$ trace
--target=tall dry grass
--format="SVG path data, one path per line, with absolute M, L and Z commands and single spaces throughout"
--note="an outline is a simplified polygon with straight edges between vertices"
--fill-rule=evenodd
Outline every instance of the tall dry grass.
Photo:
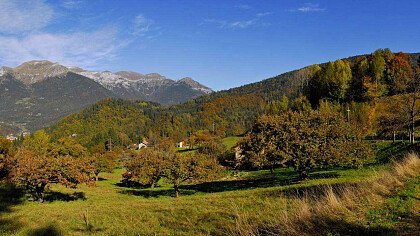
M 236 226 L 230 230 L 232 235 L 248 236 L 261 235 L 321 235 L 328 232 L 341 231 L 348 229 L 352 222 L 356 222 L 363 217 L 367 206 L 374 207 L 384 202 L 387 196 L 397 188 L 403 186 L 406 180 L 420 175 L 420 159 L 417 155 L 412 153 L 400 162 L 395 162 L 390 170 L 382 174 L 370 182 L 355 184 L 348 184 L 331 186 L 331 185 L 321 187 L 317 189 L 309 190 L 302 195 L 296 196 L 284 196 L 280 197 L 279 201 L 287 201 L 289 206 L 280 212 L 269 222 L 261 222 L 238 210 L 237 213 Z

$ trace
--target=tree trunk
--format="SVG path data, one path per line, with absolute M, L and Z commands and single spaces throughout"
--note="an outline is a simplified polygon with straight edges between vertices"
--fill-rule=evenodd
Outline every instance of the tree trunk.
M 304 180 L 308 178 L 308 173 L 306 168 L 302 167 L 300 168 L 298 168 L 299 176 L 300 180 Z
M 412 144 L 414 144 L 415 140 L 415 134 L 414 136 L 415 126 L 415 122 L 414 111 L 413 109 L 411 116 L 411 126 L 412 138 L 411 142 L 412 140 Z
M 99 178 L 99 173 L 95 174 L 95 181 L 98 182 Z
M 274 174 L 274 164 L 271 164 L 270 168 L 270 172 L 273 176 Z
M 396 141 L 396 132 L 394 130 L 393 135 L 393 143 L 397 142 Z
M 175 196 L 175 197 L 179 197 L 180 193 L 178 184 L 174 184 Z
M 308 174 L 306 170 L 301 170 L 299 173 L 300 180 L 304 180 L 308 178 Z
M 36 195 L 37 200 L 42 203 L 44 202 L 44 197 L 43 195 L 45 190 L 45 186 L 47 185 L 46 183 L 42 183 L 40 184 L 39 184 L 35 187 Z
M 409 129 L 409 142 L 410 144 L 412 139 L 411 128 L 409 128 Z

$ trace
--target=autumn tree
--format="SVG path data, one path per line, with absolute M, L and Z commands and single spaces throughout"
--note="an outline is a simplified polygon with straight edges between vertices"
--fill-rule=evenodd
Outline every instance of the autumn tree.
M 198 131 L 191 135 L 189 139 L 189 140 L 191 147 L 199 146 L 203 143 L 207 142 L 214 138 L 214 135 L 208 130 L 198 130 Z
M 405 92 L 409 89 L 412 84 L 413 80 L 413 69 L 411 64 L 409 55 L 401 52 L 395 54 L 389 66 L 389 70 L 387 78 L 387 83 L 389 88 L 390 94 L 396 94 L 400 93 Z
M 132 153 L 131 157 L 125 161 L 124 166 L 126 168 L 126 172 L 122 176 L 128 180 L 137 182 L 143 185 L 147 185 L 154 188 L 161 178 L 164 176 L 167 164 L 166 162 L 168 158 L 168 153 L 158 149 L 148 148 L 144 148 L 138 153 Z
M 386 97 L 377 102 L 375 106 L 376 112 L 376 135 L 381 138 L 390 138 L 395 135 L 397 137 L 407 136 L 406 135 L 408 128 L 408 114 L 403 105 L 405 105 L 409 95 L 395 95 L 393 96 Z
M 180 193 L 180 185 L 184 182 L 199 182 L 209 180 L 214 178 L 220 173 L 221 169 L 220 165 L 217 163 L 216 158 L 201 154 L 190 153 L 183 155 L 178 153 L 174 153 L 170 155 L 166 161 L 165 179 L 173 185 L 176 197 L 178 197 Z
M 92 154 L 92 157 L 90 157 L 90 162 L 94 170 L 95 178 L 96 181 L 98 181 L 100 172 L 105 172 L 112 173 L 114 170 L 116 166 L 116 162 L 118 158 L 117 153 L 115 152 L 106 152 L 104 153 L 96 153 Z
M 306 113 L 290 112 L 277 116 L 264 116 L 258 119 L 249 135 L 241 145 L 242 153 L 247 160 L 254 160 L 264 163 L 283 163 L 292 167 L 298 172 L 301 179 L 307 178 L 310 170 L 315 167 L 321 167 L 335 165 L 357 165 L 359 161 L 368 156 L 370 149 L 355 133 L 349 123 L 345 121 L 341 114 L 331 111 L 311 111 Z
M 211 155 L 215 157 L 217 157 L 224 153 L 226 150 L 226 146 L 222 141 L 220 138 L 214 138 L 202 143 L 201 143 L 199 147 L 198 148 L 198 152 L 202 154 Z
M 12 142 L 6 138 L 0 137 L 0 180 L 5 177 L 6 177 L 10 169 L 10 157 L 12 154 Z
M 277 118 L 281 117 L 278 115 L 272 116 L 264 115 L 259 117 L 252 128 L 249 135 L 248 135 L 238 144 L 244 158 L 240 159 L 242 167 L 255 168 L 259 169 L 268 167 L 272 174 L 276 165 L 284 164 L 287 159 L 282 154 L 280 142 L 278 134 L 279 134 L 282 120 Z
M 378 116 L 377 121 L 380 134 L 389 134 L 391 131 L 397 134 L 406 133 L 407 129 L 410 142 L 414 143 L 415 135 L 415 124 L 420 113 L 420 104 L 418 103 L 420 82 L 419 73 L 419 63 L 418 60 L 413 69 L 408 55 L 401 53 L 396 53 L 390 63 L 387 77 L 387 81 L 390 92 L 394 96 L 389 96 L 378 101 Z
M 410 141 L 413 143 L 415 142 L 415 124 L 420 113 L 420 111 L 418 108 L 418 104 L 420 84 L 420 56 L 419 56 L 416 63 L 414 70 L 414 72 L 408 72 L 408 76 L 409 75 L 411 74 L 411 78 L 412 78 L 408 84 L 408 89 L 407 89 L 410 94 L 409 95 L 409 99 L 407 99 L 406 104 L 406 110 L 408 111 L 411 137 Z
M 146 148 L 137 154 L 133 153 L 129 159 L 123 164 L 128 171 L 122 175 L 128 180 L 137 182 L 144 185 L 148 185 L 153 188 L 160 179 L 164 177 L 166 181 L 172 184 L 174 188 L 176 197 L 178 197 L 180 193 L 179 186 L 185 182 L 198 182 L 210 179 L 220 173 L 221 168 L 214 157 L 207 155 L 196 153 L 188 153 L 184 155 L 173 151 L 163 151 L 158 149 Z
M 12 181 L 27 188 L 36 200 L 43 202 L 45 189 L 48 184 L 61 184 L 70 187 L 76 187 L 78 184 L 90 182 L 93 170 L 86 158 L 86 149 L 70 139 L 62 139 L 57 143 L 50 143 L 49 135 L 43 131 L 38 131 L 33 136 L 26 138 L 22 146 L 17 152 L 12 159 L 12 167 L 10 175 Z

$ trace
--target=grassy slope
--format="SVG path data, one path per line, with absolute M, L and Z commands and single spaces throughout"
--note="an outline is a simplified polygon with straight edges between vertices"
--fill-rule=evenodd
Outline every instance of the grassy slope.
M 172 191 L 168 185 L 164 185 L 154 190 L 148 189 L 144 190 L 132 189 L 118 186 L 122 170 L 118 170 L 112 174 L 102 174 L 103 180 L 93 187 L 81 186 L 76 190 L 64 188 L 60 186 L 53 186 L 51 190 L 57 192 L 49 197 L 57 200 L 40 205 L 36 202 L 27 201 L 22 204 L 11 207 L 11 212 L 3 213 L 2 221 L 14 221 L 18 224 L 5 229 L 0 226 L 0 233 L 16 233 L 20 235 L 25 235 L 32 230 L 54 225 L 60 231 L 74 235 L 84 235 L 87 228 L 83 219 L 86 215 L 96 234 L 134 235 L 139 234 L 151 234 L 155 232 L 162 234 L 226 234 L 235 221 L 235 212 L 237 208 L 251 212 L 266 212 L 268 217 L 270 213 L 282 208 L 283 204 L 275 204 L 279 195 L 285 192 L 294 192 L 299 188 L 314 186 L 324 184 L 331 184 L 367 180 L 378 171 L 382 171 L 384 167 L 370 167 L 359 170 L 336 170 L 313 172 L 311 180 L 300 182 L 293 182 L 295 175 L 289 170 L 281 169 L 277 170 L 277 180 L 272 179 L 268 172 L 263 171 L 241 174 L 249 178 L 219 182 L 214 184 L 210 189 L 208 184 L 184 186 L 182 192 L 184 196 L 177 199 L 172 197 Z M 87 198 L 74 200 L 79 195 Z M 255 179 L 256 175 L 264 179 Z M 336 178 L 327 178 L 334 175 Z M 271 208 L 268 212 L 267 207 Z
M 12 191 L 15 195 L 15 201 L 5 201 L 6 195 L 10 192 L 5 189 L 0 189 L 0 235 L 40 235 L 40 233 L 72 235 L 155 235 L 196 235 L 201 234 L 224 235 L 230 233 L 241 215 L 246 214 L 248 218 L 268 223 L 288 206 L 289 196 L 293 199 L 305 190 L 316 189 L 326 185 L 337 185 L 369 181 L 375 178 L 388 169 L 388 165 L 371 165 L 360 169 L 341 169 L 321 170 L 311 173 L 309 180 L 300 182 L 296 180 L 296 174 L 290 169 L 277 169 L 275 178 L 267 171 L 240 172 L 238 177 L 229 176 L 217 182 L 183 186 L 181 198 L 173 198 L 173 192 L 170 185 L 161 182 L 159 187 L 153 190 L 128 188 L 119 186 L 123 169 L 117 169 L 113 174 L 101 173 L 102 180 L 95 186 L 80 186 L 76 189 L 67 189 L 61 186 L 52 186 L 48 197 L 50 201 L 42 204 L 28 200 L 20 201 L 18 191 Z M 357 224 L 353 227 L 368 227 L 372 225 L 388 227 L 394 223 L 400 221 L 399 216 L 389 219 L 390 212 L 396 212 L 393 208 L 404 205 L 404 200 L 410 200 L 414 207 L 418 207 L 419 191 L 418 182 L 413 182 L 412 187 L 395 200 L 390 197 L 390 204 L 385 204 L 368 210 L 361 226 Z M 403 214 L 405 210 L 403 206 L 399 211 Z
M 226 145 L 227 149 L 230 149 L 236 145 L 236 143 L 242 139 L 242 137 L 234 136 L 229 136 L 231 137 L 227 137 L 222 140 L 225 145 Z

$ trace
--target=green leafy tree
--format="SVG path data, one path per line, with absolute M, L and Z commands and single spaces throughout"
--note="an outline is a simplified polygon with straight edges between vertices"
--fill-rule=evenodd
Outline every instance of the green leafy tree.
M 350 62 L 341 60 L 336 60 L 338 61 L 328 63 L 315 73 L 309 81 L 308 86 L 308 93 L 310 100 L 313 105 L 317 105 L 319 100 L 323 98 L 331 99 L 335 101 L 343 101 L 350 85 L 350 82 L 352 78 L 352 71 L 350 66 Z
M 384 57 L 383 54 L 383 50 L 378 49 L 370 57 L 370 73 L 371 73 L 369 78 L 371 78 L 370 85 L 370 89 L 376 92 L 376 97 L 378 97 L 386 93 L 386 88 L 384 84 L 384 74 L 386 66 L 386 62 Z
M 293 111 L 303 112 L 307 112 L 313 109 L 312 108 L 310 101 L 307 98 L 306 96 L 299 96 L 293 101 L 292 108 Z
M 275 115 L 281 114 L 283 112 L 287 111 L 289 107 L 289 98 L 288 100 L 287 96 L 283 95 L 281 99 L 277 101 L 273 101 L 269 102 L 266 106 L 265 111 L 266 114 Z
M 36 152 L 37 155 L 46 155 L 50 146 L 50 136 L 44 131 L 46 130 L 39 130 L 34 133 L 34 134 L 30 136 L 25 138 L 23 142 L 23 147 L 25 147 Z

